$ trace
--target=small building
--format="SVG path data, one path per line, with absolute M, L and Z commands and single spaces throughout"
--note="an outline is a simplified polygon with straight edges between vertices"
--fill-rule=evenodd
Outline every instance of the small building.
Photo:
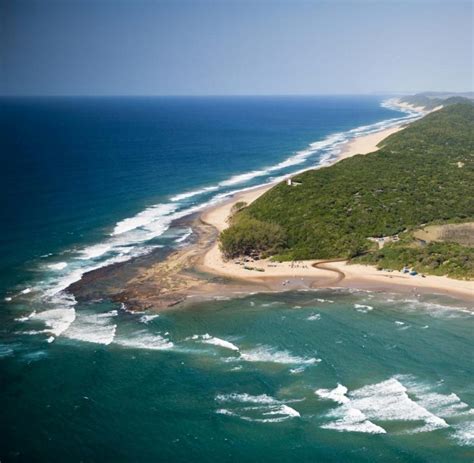
M 296 182 L 291 179 L 292 178 L 287 178 L 286 182 L 288 186 L 297 186 L 302 184 L 300 182 Z

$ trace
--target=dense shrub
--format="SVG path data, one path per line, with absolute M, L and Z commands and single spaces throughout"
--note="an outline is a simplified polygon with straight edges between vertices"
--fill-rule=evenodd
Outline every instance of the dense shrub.
M 456 243 L 432 242 L 425 246 L 410 246 L 394 244 L 389 245 L 376 252 L 368 254 L 355 260 L 356 262 L 372 264 L 376 264 L 378 267 L 399 270 L 406 266 L 413 268 L 420 273 L 428 273 L 438 275 L 444 275 L 456 278 L 461 278 L 474 279 L 474 248 L 460 245 Z
M 233 226 L 223 231 L 220 236 L 220 248 L 226 258 L 232 258 L 244 255 L 251 255 L 266 256 L 274 254 L 282 250 L 286 243 L 286 238 L 285 233 L 282 227 L 276 224 L 260 221 L 242 214 Z

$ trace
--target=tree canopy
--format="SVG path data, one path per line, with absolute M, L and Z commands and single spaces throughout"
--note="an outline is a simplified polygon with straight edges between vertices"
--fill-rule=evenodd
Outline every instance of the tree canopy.
M 369 253 L 376 255 L 376 247 L 369 237 L 385 237 L 412 230 L 424 224 L 467 221 L 474 219 L 474 104 L 468 102 L 454 104 L 430 114 L 383 141 L 379 150 L 371 154 L 354 156 L 328 167 L 307 171 L 293 178 L 301 184 L 294 188 L 281 182 L 249 206 L 236 213 L 231 226 L 221 235 L 221 245 L 225 252 L 228 243 L 233 243 L 232 255 L 247 254 L 245 233 L 257 234 L 251 230 L 253 226 L 258 230 L 268 227 L 278 227 L 278 245 L 272 243 L 264 250 L 277 255 L 278 259 L 350 258 Z M 389 244 L 396 249 L 402 243 Z

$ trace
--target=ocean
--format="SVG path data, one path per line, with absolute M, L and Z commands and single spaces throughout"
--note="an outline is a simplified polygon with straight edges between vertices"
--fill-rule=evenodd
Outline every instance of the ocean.
M 65 289 L 88 271 L 141 256 L 158 249 L 171 250 L 192 239 L 192 230 L 177 220 L 244 189 L 280 179 L 290 173 L 330 163 L 348 139 L 420 117 L 419 113 L 398 110 L 383 97 L 338 96 L 328 97 L 84 98 L 0 98 L 1 189 L 0 280 L 0 370 L 1 388 L 0 461 L 294 461 L 473 461 L 474 403 L 472 341 L 474 309 L 461 301 L 433 296 L 401 296 L 345 291 L 294 292 L 277 295 L 236 295 L 235 299 L 210 301 L 160 314 L 132 314 L 122 305 L 103 299 L 79 304 Z

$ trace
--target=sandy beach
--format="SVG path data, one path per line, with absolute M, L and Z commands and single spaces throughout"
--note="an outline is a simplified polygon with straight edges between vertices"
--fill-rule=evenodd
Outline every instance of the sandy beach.
M 344 261 L 332 262 L 314 260 L 276 263 L 268 259 L 254 262 L 250 265 L 262 271 L 248 270 L 237 260 L 225 260 L 216 241 L 203 257 L 200 266 L 201 270 L 231 278 L 266 283 L 272 282 L 272 288 L 290 289 L 303 284 L 310 287 L 342 287 L 389 291 L 433 292 L 468 299 L 474 297 L 474 282 L 457 280 L 438 276 L 410 276 L 397 271 L 378 271 L 375 267 L 362 265 L 352 265 Z M 204 222 L 214 227 L 220 232 L 228 226 L 228 219 L 232 206 L 240 200 L 250 204 L 270 189 L 274 185 L 268 185 L 235 195 L 231 200 L 206 210 L 201 217 Z M 388 136 L 403 129 L 403 125 L 353 139 L 346 144 L 335 162 L 359 154 L 366 154 L 377 150 L 377 145 Z

